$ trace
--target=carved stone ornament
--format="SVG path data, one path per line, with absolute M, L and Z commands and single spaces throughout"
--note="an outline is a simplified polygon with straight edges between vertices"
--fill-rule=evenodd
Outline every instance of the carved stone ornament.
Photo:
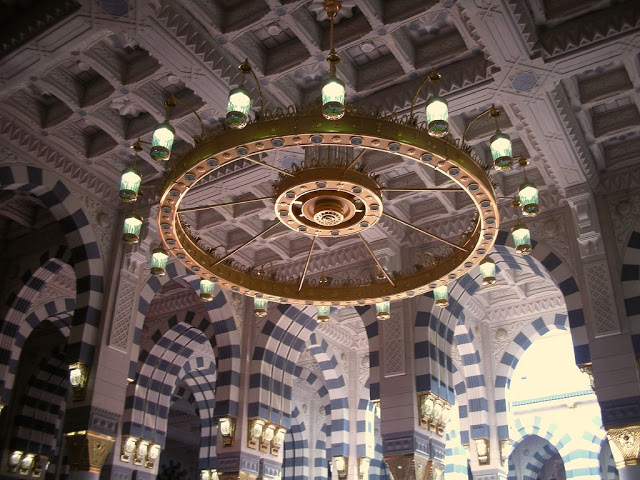
M 442 480 L 444 477 L 444 466 L 432 462 L 431 465 L 429 480 Z
M 581 372 L 587 375 L 588 375 L 590 382 L 591 389 L 595 392 L 595 385 L 594 381 L 593 368 L 591 363 L 587 364 L 583 364 L 578 366 Z
M 348 456 L 334 456 L 333 459 L 333 469 L 338 475 L 337 479 L 346 479 L 348 475 Z
M 422 456 L 415 454 L 406 454 L 402 455 L 397 455 L 385 456 L 384 459 L 388 466 L 394 480 L 430 480 L 432 461 Z
M 489 439 L 476 439 L 475 442 L 476 449 L 479 465 L 488 465 L 490 462 Z
M 627 427 L 611 428 L 607 430 L 607 434 L 611 447 L 612 454 L 618 468 L 626 466 L 631 466 L 640 465 L 640 425 L 632 425 Z
M 513 450 L 512 444 L 510 439 L 502 439 L 499 444 L 500 448 L 500 458 L 502 467 L 508 465 L 508 459 L 510 455 Z
M 249 427 L 248 434 L 247 447 L 255 450 L 257 449 L 259 440 L 262 435 L 263 431 L 266 421 L 260 418 L 249 419 Z
M 257 475 L 253 473 L 249 473 L 240 471 L 242 472 L 218 472 L 218 480 L 257 480 Z
M 87 472 L 99 474 L 103 465 L 115 442 L 113 437 L 89 431 L 66 433 L 67 452 L 71 471 Z

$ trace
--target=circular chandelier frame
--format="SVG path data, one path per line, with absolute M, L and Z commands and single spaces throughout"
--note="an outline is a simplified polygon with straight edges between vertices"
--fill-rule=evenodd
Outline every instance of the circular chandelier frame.
M 172 160 L 162 191 L 157 220 L 163 242 L 171 253 L 188 269 L 226 289 L 257 298 L 280 303 L 339 306 L 372 304 L 385 301 L 394 301 L 425 293 L 460 277 L 482 261 L 495 243 L 499 225 L 498 200 L 486 166 L 478 160 L 470 147 L 461 144 L 449 135 L 443 138 L 429 136 L 426 121 L 418 124 L 408 116 L 385 115 L 373 110 L 347 107 L 343 118 L 339 120 L 324 119 L 320 104 L 283 110 L 267 111 L 259 119 L 250 121 L 243 129 L 221 129 L 195 146 L 184 156 L 176 161 Z M 430 234 L 408 223 L 392 217 L 409 227 L 427 234 L 450 245 L 452 252 L 422 269 L 390 276 L 381 267 L 366 242 L 362 239 L 384 276 L 363 284 L 334 286 L 324 283 L 304 282 L 304 278 L 289 282 L 269 278 L 252 268 L 244 267 L 230 260 L 234 253 L 258 237 L 223 255 L 198 241 L 180 216 L 180 204 L 197 182 L 225 164 L 257 154 L 295 147 L 308 147 L 317 145 L 350 147 L 390 153 L 435 169 L 453 180 L 470 197 L 477 212 L 467 235 L 456 244 Z M 291 213 L 291 205 L 286 203 L 286 194 L 274 195 L 276 221 L 258 236 L 283 223 L 295 230 L 278 216 L 279 204 Z M 356 230 L 365 230 L 376 221 L 355 224 Z M 378 219 L 384 212 L 380 209 L 366 213 Z M 344 182 L 352 191 L 357 182 L 350 182 L 347 173 Z M 339 191 L 344 185 L 334 182 L 332 188 Z M 305 231 L 300 233 L 313 237 L 312 233 Z M 358 231 L 344 234 L 361 235 Z

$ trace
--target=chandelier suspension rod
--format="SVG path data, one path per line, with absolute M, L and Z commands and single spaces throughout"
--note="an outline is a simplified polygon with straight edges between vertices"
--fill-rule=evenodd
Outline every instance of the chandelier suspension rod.
M 200 137 L 194 137 L 195 142 L 196 144 L 203 140 L 205 136 L 205 129 L 204 124 L 200 116 L 196 110 L 190 105 L 176 98 L 174 94 L 170 94 L 172 95 L 165 102 L 165 106 L 167 110 L 174 107 L 178 104 L 182 105 L 193 113 L 197 118 L 201 128 L 201 133 Z
M 264 106 L 264 102 L 262 90 L 260 84 L 256 75 L 252 67 L 251 67 L 247 58 L 240 66 L 239 68 L 243 75 L 250 73 L 254 80 L 258 91 L 260 103 L 260 112 L 259 114 L 261 119 L 263 116 Z
M 364 244 L 367 250 L 374 260 L 376 264 L 380 270 L 384 275 L 389 282 L 395 287 L 396 287 L 396 285 L 386 271 L 379 261 L 370 247 L 364 239 L 360 233 L 357 233 L 358 236 Z
M 496 119 L 497 124 L 497 119 L 500 115 L 500 111 L 493 105 L 474 117 L 469 123 L 466 127 L 463 134 L 461 143 L 464 145 L 466 142 L 466 137 L 469 130 L 472 124 L 479 119 L 488 113 L 491 113 L 491 116 Z
M 384 192 L 458 192 L 465 190 L 462 188 L 454 187 L 450 188 L 446 187 L 433 187 L 429 188 L 383 188 L 379 191 Z
M 213 205 L 192 207 L 180 209 L 178 211 L 179 213 L 183 213 L 197 211 L 214 208 L 244 204 L 273 199 L 272 198 L 274 197 L 268 196 L 266 197 L 262 197 L 251 199 L 237 201 L 231 202 L 227 202 Z
M 268 232 L 276 226 L 281 224 L 278 220 L 276 222 L 261 232 L 250 239 L 246 242 L 230 252 L 229 253 L 212 264 L 212 267 L 217 265 L 233 255 L 243 248 L 245 247 L 260 237 Z
M 383 215 L 396 221 L 404 225 L 424 234 L 442 242 L 452 247 L 465 252 L 467 251 L 463 248 L 440 237 L 427 231 L 415 226 L 396 217 L 387 213 L 383 213 Z
M 258 160 L 253 159 L 247 156 L 242 156 L 244 157 L 238 157 L 244 159 L 261 166 L 274 170 L 287 176 L 294 177 L 294 175 L 282 169 L 280 169 L 274 166 L 272 166 Z
M 441 76 L 436 70 L 434 66 L 432 71 L 421 83 L 417 89 L 413 97 L 410 109 L 409 119 L 411 120 L 413 117 L 413 111 L 419 94 L 422 89 L 427 82 L 430 81 L 436 86 L 441 77 Z M 438 94 L 437 90 L 434 94 Z
M 353 160 L 344 170 L 343 173 L 346 173 L 349 169 L 353 167 L 358 160 L 362 157 L 367 150 L 365 149 L 363 149 Z
M 304 269 L 302 273 L 301 280 L 298 289 L 299 292 L 302 288 L 308 268 L 310 261 L 311 255 L 317 238 L 315 235 L 312 240 L 312 242 L 307 258 Z

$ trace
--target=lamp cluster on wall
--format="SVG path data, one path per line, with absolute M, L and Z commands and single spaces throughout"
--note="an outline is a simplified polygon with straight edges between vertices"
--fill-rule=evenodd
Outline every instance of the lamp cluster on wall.
M 42 473 L 47 471 L 50 463 L 47 457 L 35 453 L 25 452 L 18 450 L 10 452 L 7 464 L 7 473 L 18 473 L 25 476 L 31 476 L 36 478 L 41 477 Z
M 125 463 L 133 462 L 133 465 L 143 466 L 148 469 L 153 469 L 161 451 L 161 445 L 139 438 L 132 436 L 127 436 L 122 439 L 120 460 Z

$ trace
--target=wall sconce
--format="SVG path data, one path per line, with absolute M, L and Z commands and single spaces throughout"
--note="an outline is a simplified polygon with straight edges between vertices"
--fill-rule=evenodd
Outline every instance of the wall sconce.
M 144 466 L 148 469 L 153 469 L 156 461 L 160 454 L 161 450 L 161 446 L 155 443 L 151 443 L 147 450 L 147 453 Z
M 507 466 L 509 457 L 513 450 L 513 447 L 510 439 L 502 439 L 499 443 L 500 447 L 500 451 L 501 463 L 503 466 Z
M 218 426 L 218 431 L 222 437 L 224 447 L 232 446 L 234 442 L 235 430 L 235 425 L 236 419 L 231 417 L 223 417 L 219 419 Z
M 40 477 L 43 471 L 46 472 L 50 463 L 46 456 L 36 455 L 34 459 L 32 477 Z
M 129 463 L 135 451 L 136 445 L 139 440 L 138 438 L 130 436 L 123 438 L 121 446 L 121 461 L 126 462 L 124 463 Z
M 13 473 L 17 472 L 18 466 L 19 468 L 21 457 L 22 459 L 23 452 L 17 450 L 12 452 L 9 456 L 7 467 L 7 471 L 11 473 Z
M 69 365 L 69 378 L 73 392 L 73 401 L 79 401 L 85 398 L 89 369 L 87 365 L 82 362 L 77 362 Z
M 279 452 L 283 446 L 286 433 L 286 429 L 282 427 L 277 428 L 277 429 L 271 444 L 271 454 L 278 457 Z
M 490 463 L 489 443 L 489 439 L 476 439 L 475 441 L 476 449 L 478 457 L 478 461 L 480 465 L 486 465 Z
M 260 447 L 260 451 L 264 453 L 268 452 L 272 440 L 273 440 L 275 433 L 275 425 L 270 424 L 263 429 L 263 433 L 261 438 Z
M 258 445 L 259 440 L 262 435 L 263 431 L 266 421 L 259 418 L 249 420 L 249 424 L 250 426 L 248 434 L 247 447 L 256 450 Z
M 219 477 L 216 469 L 207 469 L 201 471 L 200 480 L 219 480 Z
M 134 465 L 143 465 L 147 455 L 149 444 L 146 440 L 141 439 L 137 442 L 135 454 L 133 462 Z
M 334 456 L 333 459 L 333 464 L 338 475 L 338 479 L 346 479 L 348 474 L 348 457 L 344 456 Z
M 359 457 L 358 460 L 358 480 L 368 480 L 369 478 L 369 473 L 370 459 L 367 457 Z
M 22 475 L 28 475 L 31 471 L 34 465 L 35 455 L 31 453 L 25 453 L 22 457 L 19 464 L 19 473 Z

